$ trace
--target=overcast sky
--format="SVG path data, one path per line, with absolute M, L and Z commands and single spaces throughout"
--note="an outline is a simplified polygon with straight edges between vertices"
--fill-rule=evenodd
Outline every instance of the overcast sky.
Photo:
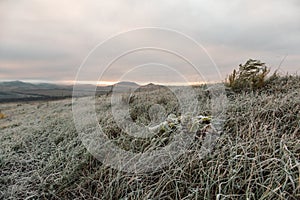
M 201 81 L 193 69 L 176 56 L 166 52 L 151 50 L 139 51 L 124 57 L 113 64 L 101 78 L 100 74 L 106 66 L 101 63 L 103 58 L 115 58 L 115 50 L 120 53 L 136 46 L 131 44 L 143 44 L 144 39 L 148 42 L 155 40 L 152 46 L 159 48 L 160 43 L 168 43 L 169 51 L 176 51 L 179 46 L 184 49 L 185 56 L 195 60 L 198 69 L 207 80 L 217 80 L 224 78 L 241 63 L 245 62 L 249 58 L 260 59 L 275 70 L 284 59 L 280 68 L 281 72 L 295 73 L 300 71 L 300 0 L 254 0 L 250 1 L 234 0 L 192 0 L 188 1 L 170 0 L 154 0 L 150 1 L 142 0 L 112 0 L 108 1 L 66 0 L 0 0 L 0 80 L 70 81 L 75 80 L 78 69 L 83 61 L 94 47 L 105 40 L 118 33 L 142 27 L 158 27 L 174 30 L 183 33 L 197 41 L 204 48 L 202 52 L 190 43 L 177 36 L 169 36 L 169 31 L 159 34 L 150 31 L 133 33 L 125 37 L 120 37 L 108 42 L 105 51 L 100 51 L 91 57 L 85 65 L 90 73 L 86 73 L 80 80 L 93 80 L 100 75 L 101 81 L 115 81 L 128 79 L 136 81 L 178 82 L 176 76 L 181 76 L 190 81 Z M 208 55 L 214 60 L 209 63 Z

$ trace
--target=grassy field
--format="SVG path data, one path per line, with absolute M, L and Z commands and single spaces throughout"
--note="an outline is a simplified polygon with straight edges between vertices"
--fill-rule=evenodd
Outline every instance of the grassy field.
M 199 156 L 201 149 L 201 140 L 196 140 L 191 147 L 190 151 L 159 171 L 146 173 L 134 174 L 118 171 L 101 163 L 88 152 L 78 136 L 73 119 L 71 99 L 45 102 L 13 103 L 0 104 L 0 110 L 3 115 L 0 124 L 0 199 L 293 199 L 300 199 L 300 76 L 286 76 L 267 86 L 260 92 L 234 93 L 229 94 L 225 116 L 224 129 L 215 144 L 212 152 L 204 157 Z M 153 103 L 161 105 L 165 108 L 166 113 L 180 114 L 176 97 L 166 89 L 136 93 L 133 99 L 123 97 L 122 101 L 129 101 L 130 115 L 134 122 L 149 125 L 151 119 L 148 114 L 148 110 Z M 121 147 L 129 151 L 144 152 L 153 144 L 149 141 L 136 139 L 129 137 L 117 125 L 112 116 L 110 97 L 103 95 L 96 98 L 96 109 L 99 123 L 108 137 Z M 204 87 L 196 87 L 199 103 L 199 115 L 211 115 L 209 99 Z M 171 134 L 173 130 L 160 132 L 159 142 L 162 138 Z

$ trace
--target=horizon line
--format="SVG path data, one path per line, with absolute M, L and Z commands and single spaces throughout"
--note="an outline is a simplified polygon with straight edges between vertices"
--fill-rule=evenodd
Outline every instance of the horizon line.
M 0 80 L 0 82 L 11 82 L 18 81 L 26 83 L 39 84 L 46 83 L 50 84 L 73 85 L 77 84 L 82 85 L 88 85 L 105 86 L 109 86 L 122 82 L 130 82 L 135 83 L 139 85 L 146 85 L 150 84 L 171 86 L 185 86 L 200 85 L 214 83 L 219 83 L 223 81 L 211 81 L 203 82 L 199 81 L 195 82 L 189 82 L 185 83 L 181 82 L 155 82 L 144 81 L 146 82 L 136 81 L 125 80 L 119 81 L 82 81 L 70 80 L 66 80 L 60 81 L 62 80 L 56 81 L 43 80 L 29 79 L 7 79 L 5 80 Z

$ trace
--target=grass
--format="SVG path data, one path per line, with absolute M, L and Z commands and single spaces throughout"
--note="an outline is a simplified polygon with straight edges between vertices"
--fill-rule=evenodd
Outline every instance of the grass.
M 188 153 L 182 156 L 160 171 L 151 173 L 133 174 L 118 171 L 104 165 L 92 156 L 81 143 L 73 123 L 70 100 L 24 104 L 17 106 L 13 104 L 1 104 L 0 109 L 9 116 L 0 122 L 7 123 L 6 128 L 1 129 L 0 138 L 1 143 L 0 152 L 0 199 L 293 199 L 300 199 L 300 76 L 287 76 L 277 80 L 276 84 L 267 84 L 266 89 L 259 92 L 246 92 L 238 94 L 233 93 L 229 96 L 224 131 L 215 144 L 213 152 L 203 158 L 199 156 L 201 148 L 201 142 L 195 142 Z M 104 96 L 99 96 L 96 107 L 99 121 L 107 135 L 118 144 L 127 150 L 136 151 L 144 151 L 149 143 L 128 137 L 117 125 L 112 117 L 110 99 Z M 145 93 L 135 93 L 135 99 L 130 102 L 130 112 L 136 123 L 149 124 L 150 119 L 146 112 L 152 103 L 157 103 L 163 105 L 167 113 L 181 114 L 177 106 L 177 100 L 171 92 L 152 91 Z M 210 106 L 204 87 L 196 87 L 199 98 L 199 114 L 210 115 Z M 19 125 L 11 127 L 9 123 Z

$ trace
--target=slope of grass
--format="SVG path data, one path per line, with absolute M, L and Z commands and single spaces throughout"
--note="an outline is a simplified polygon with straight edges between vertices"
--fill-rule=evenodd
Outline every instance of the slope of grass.
M 17 106 L 13 104 L 1 104 L 0 108 L 6 115 L 6 119 L 1 119 L 0 136 L 1 145 L 0 150 L 0 199 L 129 199 L 296 199 L 300 197 L 300 77 L 284 77 L 275 85 L 268 85 L 267 89 L 259 93 L 252 93 L 232 94 L 229 99 L 226 115 L 226 120 L 223 133 L 215 145 L 214 151 L 204 158 L 200 157 L 201 142 L 195 142 L 189 152 L 158 172 L 139 174 L 130 174 L 118 171 L 104 165 L 92 156 L 81 143 L 73 123 L 71 105 L 69 100 L 45 103 L 25 104 Z M 176 107 L 176 99 L 170 93 L 154 92 L 148 95 L 136 95 L 136 101 L 131 101 L 131 113 L 137 122 L 148 124 L 150 119 L 142 108 L 150 103 L 163 103 L 168 113 L 171 107 Z M 122 136 L 123 134 L 112 118 L 111 111 L 110 98 L 102 96 L 98 98 L 96 109 L 99 117 L 99 122 L 104 128 L 105 132 L 122 145 L 127 146 L 137 141 Z M 200 114 L 209 114 L 209 107 L 202 88 L 197 88 L 200 102 Z M 142 98 L 148 98 L 146 102 Z

